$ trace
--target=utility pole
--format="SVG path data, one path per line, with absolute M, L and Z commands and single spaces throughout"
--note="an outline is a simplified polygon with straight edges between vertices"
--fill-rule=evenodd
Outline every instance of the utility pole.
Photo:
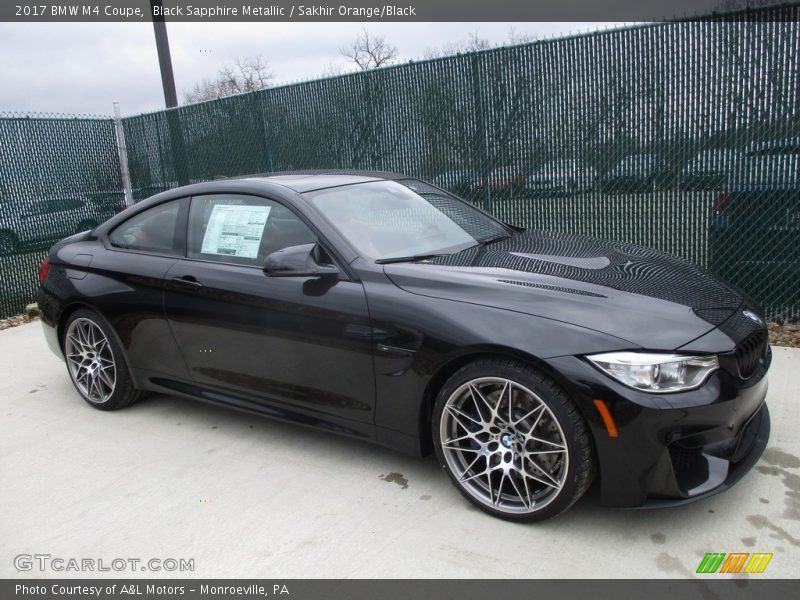
M 163 15 L 163 7 L 162 0 L 150 0 L 151 12 L 164 94 L 167 109 L 175 109 L 178 105 L 166 26 Z M 171 161 L 174 179 L 170 178 L 165 184 L 170 185 L 174 180 L 179 185 L 186 185 L 189 181 L 189 177 L 184 140 L 180 118 L 177 110 L 167 110 L 166 117 L 170 135 Z M 162 172 L 162 177 L 167 178 L 167 174 Z
M 132 196 L 131 182 L 129 168 L 123 125 L 120 110 L 120 106 L 118 101 L 113 101 L 115 132 L 120 170 L 124 194 L 124 202 L 126 207 L 132 206 L 134 203 Z
M 163 14 L 163 5 L 162 0 L 150 0 L 151 10 L 157 50 L 165 100 L 167 108 L 173 108 L 177 106 L 177 98 L 167 32 Z M 158 16 L 156 16 L 156 9 L 158 9 Z

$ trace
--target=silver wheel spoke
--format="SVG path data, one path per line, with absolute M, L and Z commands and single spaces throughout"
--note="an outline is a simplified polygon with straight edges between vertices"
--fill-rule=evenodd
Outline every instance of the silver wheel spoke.
M 501 499 L 502 493 L 503 484 L 507 477 L 508 477 L 506 472 L 502 470 L 502 474 L 498 485 L 497 494 L 496 498 L 493 499 L 492 504 L 493 506 L 497 507 Z
M 459 480 L 462 482 L 467 482 L 481 477 L 486 476 L 490 478 L 491 471 L 487 468 L 486 470 L 478 472 L 471 474 L 467 477 L 463 477 Z M 469 474 L 465 471 L 465 475 Z M 491 487 L 491 483 L 489 480 L 489 484 Z
M 509 475 L 508 479 L 521 501 L 527 506 L 529 507 L 529 497 L 524 497 L 523 496 L 518 487 L 516 482 L 514 481 L 514 477 L 510 476 Z M 527 492 L 526 495 L 527 496 Z
M 559 486 L 545 479 L 543 479 L 529 473 L 525 472 L 524 475 L 525 477 L 533 480 L 544 485 L 557 490 Z
M 459 437 L 447 440 L 443 445 L 443 446 L 447 446 L 455 443 L 458 442 L 470 439 L 474 439 L 472 435 L 471 434 L 467 434 Z M 454 448 L 458 449 L 461 447 L 456 447 Z
M 543 475 L 544 475 L 547 480 L 549 480 L 550 484 L 556 487 L 560 487 L 560 482 L 553 477 L 540 465 L 536 461 L 529 457 L 526 457 L 529 462 Z
M 482 428 L 484 424 L 463 412 L 451 406 L 447 406 L 447 409 L 465 430 L 470 431 L 468 426 L 461 419 L 466 419 L 479 426 Z
M 500 394 L 499 401 L 502 400 L 503 395 L 507 393 L 508 399 L 508 423 L 512 423 L 513 421 L 512 404 L 513 390 L 512 386 L 510 382 L 506 382 L 506 384 Z
M 515 426 L 519 424 L 523 421 L 531 417 L 538 412 L 537 418 L 531 428 L 531 432 L 538 424 L 539 420 L 545 409 L 545 405 L 541 403 L 541 405 L 533 409 L 518 419 L 512 422 Z
M 487 469 L 486 474 L 487 482 L 488 486 L 489 496 L 490 505 L 493 506 L 495 505 L 493 488 L 491 480 L 491 470 Z
M 474 386 L 470 384 L 470 391 L 474 400 L 479 413 L 480 413 L 480 409 L 478 406 L 478 398 L 485 408 L 489 411 L 490 421 L 496 414 L 495 410 L 488 401 L 478 389 Z
M 102 368 L 97 372 L 97 376 L 109 389 L 113 389 L 113 383 L 107 373 Z
M 528 479 L 523 472 L 522 475 L 522 481 L 525 489 L 526 495 L 526 504 L 529 509 L 533 507 L 533 501 L 528 483 Z
M 462 475 L 461 481 L 465 480 L 464 479 L 464 476 L 470 472 L 472 468 L 477 462 L 483 458 L 479 453 L 475 458 L 464 471 L 464 475 Z
M 560 444 L 551 441 L 536 437 L 536 436 L 529 435 L 528 440 L 549 445 L 559 449 L 563 451 L 567 448 Z

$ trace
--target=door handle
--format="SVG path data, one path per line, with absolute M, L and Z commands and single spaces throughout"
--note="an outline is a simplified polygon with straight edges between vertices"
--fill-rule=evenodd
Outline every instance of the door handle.
M 172 277 L 171 282 L 178 286 L 182 287 L 194 289 L 204 287 L 195 277 L 190 275 L 187 275 L 182 277 Z

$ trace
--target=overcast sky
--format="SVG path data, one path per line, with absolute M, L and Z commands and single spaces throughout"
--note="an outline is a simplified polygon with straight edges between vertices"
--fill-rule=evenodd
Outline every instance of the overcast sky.
M 152 25 L 148 23 L 0 23 L 0 112 L 38 112 L 110 115 L 113 111 L 113 100 L 119 100 L 123 115 L 160 110 L 164 105 Z M 277 84 L 315 78 L 332 69 L 347 69 L 347 64 L 338 52 L 340 48 L 357 37 L 364 25 L 356 23 L 167 23 L 178 95 L 204 78 L 212 78 L 224 62 L 259 55 L 269 60 Z M 608 23 L 369 23 L 369 33 L 380 35 L 397 47 L 402 61 L 423 58 L 427 49 L 465 40 L 474 32 L 496 45 L 506 42 L 512 27 L 519 34 L 530 34 L 540 38 L 604 28 Z

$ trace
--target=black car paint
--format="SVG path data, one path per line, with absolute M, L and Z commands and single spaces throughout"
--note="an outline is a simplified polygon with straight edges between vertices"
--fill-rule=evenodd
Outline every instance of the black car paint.
M 658 396 L 629 389 L 597 370 L 582 356 L 592 353 L 642 349 L 730 354 L 754 327 L 724 327 L 751 304 L 738 292 L 684 262 L 636 247 L 540 234 L 516 233 L 511 240 L 437 259 L 410 264 L 379 265 L 365 260 L 301 197 L 304 191 L 374 180 L 378 177 L 293 175 L 280 178 L 224 180 L 198 184 L 163 193 L 142 202 L 86 234 L 76 235 L 52 247 L 50 274 L 40 289 L 39 302 L 48 342 L 60 354 L 58 329 L 72 310 L 87 305 L 102 315 L 117 333 L 137 387 L 176 394 L 364 438 L 415 455 L 430 452 L 430 411 L 437 390 L 456 369 L 480 356 L 501 355 L 537 365 L 567 390 L 589 425 L 598 451 L 603 502 L 611 506 L 634 507 L 656 502 L 679 503 L 692 496 L 677 479 L 669 461 L 671 444 L 691 443 L 696 450 L 722 442 L 735 444 L 744 426 L 764 402 L 768 353 L 758 373 L 744 381 L 721 368 L 700 389 Z M 290 207 L 313 229 L 341 272 L 337 277 L 271 278 L 260 269 L 117 249 L 108 243 L 108 233 L 127 218 L 160 202 L 207 193 L 238 193 L 264 196 Z M 697 304 L 654 289 L 629 289 L 625 269 L 638 260 L 647 267 L 635 271 L 645 283 L 651 270 L 682 273 L 685 282 L 712 300 Z M 618 425 L 619 437 L 611 438 L 592 400 L 605 400 Z M 761 455 L 769 431 L 768 416 L 749 447 L 748 461 Z M 204 287 L 193 288 L 172 281 L 191 276 Z M 733 470 L 713 491 L 719 491 L 734 481 Z M 597 273 L 610 268 L 615 277 L 597 280 Z M 269 362 L 270 357 L 282 357 L 279 366 Z

